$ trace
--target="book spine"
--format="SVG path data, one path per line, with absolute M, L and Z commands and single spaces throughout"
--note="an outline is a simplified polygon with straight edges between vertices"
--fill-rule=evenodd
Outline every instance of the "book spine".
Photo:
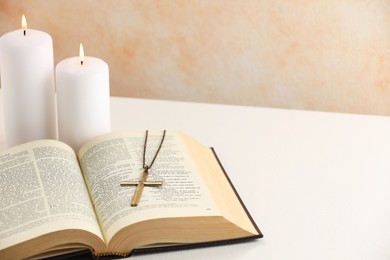
M 99 259 L 99 257 L 109 257 L 107 256 L 114 257 L 112 256 L 121 257 L 126 257 L 130 256 L 130 253 L 123 253 L 113 252 L 97 253 L 93 251 L 92 253 L 95 258 L 96 256 L 96 259 Z

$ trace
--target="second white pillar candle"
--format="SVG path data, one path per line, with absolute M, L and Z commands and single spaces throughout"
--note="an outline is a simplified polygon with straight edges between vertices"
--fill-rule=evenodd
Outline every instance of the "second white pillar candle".
M 57 96 L 58 118 L 58 128 L 59 140 L 68 144 L 76 151 L 80 148 L 83 143 L 94 137 L 111 131 L 110 113 L 109 69 L 107 63 L 100 59 L 92 57 L 86 57 L 82 58 L 82 63 L 80 57 L 73 57 L 61 61 L 56 67 L 56 80 Z

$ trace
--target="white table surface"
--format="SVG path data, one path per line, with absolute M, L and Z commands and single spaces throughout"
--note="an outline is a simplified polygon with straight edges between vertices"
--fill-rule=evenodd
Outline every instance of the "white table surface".
M 112 98 L 112 122 L 113 130 L 122 130 L 163 129 L 184 131 L 204 144 L 215 148 L 226 170 L 248 209 L 264 235 L 263 239 L 250 243 L 211 248 L 143 256 L 138 258 L 145 259 L 316 259 L 390 259 L 390 118 L 383 117 L 259 108 L 219 105 L 118 98 Z
M 390 259 L 390 118 L 383 117 L 247 107 L 136 99 L 112 97 L 111 101 L 112 123 L 113 130 L 180 130 L 190 135 L 205 145 L 214 147 L 219 157 L 247 208 L 263 233 L 264 238 L 252 242 L 232 245 L 137 256 L 135 259 L 325 259 L 357 260 L 362 259 Z

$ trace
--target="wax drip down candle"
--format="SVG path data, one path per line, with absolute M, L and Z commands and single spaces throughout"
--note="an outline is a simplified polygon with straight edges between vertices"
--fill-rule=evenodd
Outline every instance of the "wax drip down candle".
M 94 57 L 84 56 L 84 50 L 82 44 L 80 44 L 80 53 L 79 57 L 73 57 L 62 60 L 56 67 L 57 108 L 58 116 L 58 124 L 59 140 L 65 142 L 77 151 L 84 142 L 98 135 L 111 131 L 110 112 L 109 68 L 107 64 L 102 60 Z
M 27 28 L 25 16 L 23 14 L 22 23 L 22 29 L 9 32 L 3 35 L 0 40 L 0 53 L 1 83 L 3 98 L 5 145 L 9 147 L 33 140 L 42 139 L 57 139 L 57 135 L 55 103 L 54 69 L 53 46 L 52 39 L 50 35 L 44 32 Z

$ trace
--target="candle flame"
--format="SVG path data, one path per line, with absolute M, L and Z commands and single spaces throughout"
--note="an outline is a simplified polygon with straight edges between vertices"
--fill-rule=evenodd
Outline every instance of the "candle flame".
M 83 65 L 84 57 L 84 51 L 82 43 L 80 43 L 79 53 L 80 61 L 81 61 L 81 65 Z
M 26 19 L 24 13 L 22 16 L 22 29 L 27 29 L 27 24 Z

